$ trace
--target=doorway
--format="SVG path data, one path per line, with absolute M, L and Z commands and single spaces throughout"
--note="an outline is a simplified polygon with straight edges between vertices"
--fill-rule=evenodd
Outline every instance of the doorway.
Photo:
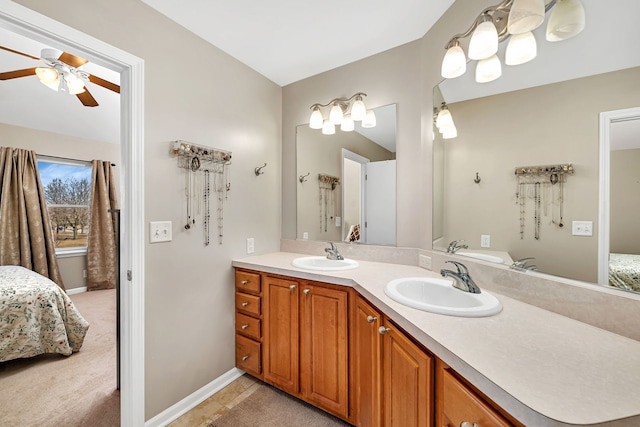
M 121 112 L 121 153 L 123 178 L 121 182 L 122 205 L 121 214 L 121 233 L 129 238 L 121 244 L 120 296 L 121 300 L 120 320 L 121 324 L 121 426 L 144 426 L 144 211 L 144 124 L 144 64 L 141 59 L 74 29 L 8 0 L 0 0 L 0 27 L 21 35 L 78 55 L 121 74 L 120 108 Z

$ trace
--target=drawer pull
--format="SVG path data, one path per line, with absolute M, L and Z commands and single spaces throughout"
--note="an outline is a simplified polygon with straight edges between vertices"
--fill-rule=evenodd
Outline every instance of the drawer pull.
M 467 421 L 463 421 L 462 423 L 461 421 L 460 427 L 478 427 L 480 426 L 476 423 L 472 423 Z
M 245 361 L 249 358 L 249 355 L 246 355 L 242 357 L 242 360 Z
M 289 288 L 290 290 L 294 290 L 296 289 L 296 285 L 290 285 Z
M 370 315 L 366 319 L 368 323 L 372 323 L 376 321 L 377 319 L 378 318 Z
M 380 326 L 378 330 L 381 335 L 385 335 L 383 334 L 390 332 L 390 328 L 387 328 L 383 326 Z M 463 426 L 466 427 L 468 426 Z
M 247 307 L 249 303 L 248 302 L 244 302 L 240 305 L 243 307 Z
M 241 329 L 245 330 L 250 326 L 247 324 L 245 324 L 241 326 Z
M 241 283 L 242 285 L 246 285 L 248 284 L 248 280 L 242 280 Z
M 310 289 L 306 289 L 302 292 L 306 295 L 308 295 L 310 293 Z

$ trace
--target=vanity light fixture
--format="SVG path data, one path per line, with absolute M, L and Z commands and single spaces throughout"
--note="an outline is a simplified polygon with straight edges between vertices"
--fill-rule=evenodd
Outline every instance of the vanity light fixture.
M 348 98 L 336 98 L 325 104 L 316 103 L 310 107 L 312 111 L 309 121 L 310 128 L 315 129 L 322 129 L 323 134 L 331 135 L 335 133 L 335 126 L 340 125 L 340 129 L 345 132 L 353 131 L 355 128 L 355 121 L 362 121 L 362 127 L 374 127 L 376 123 L 375 113 L 371 110 L 367 110 L 363 100 L 363 96 L 367 96 L 365 93 L 359 92 Z M 321 109 L 331 107 L 329 111 L 329 117 L 325 119 Z
M 443 139 L 452 139 L 457 137 L 457 131 L 451 114 L 446 103 L 444 101 L 439 109 L 435 109 L 434 114 L 435 124 L 441 134 Z
M 494 80 L 501 75 L 501 66 L 496 55 L 498 42 L 509 39 L 505 56 L 505 65 L 518 65 L 532 60 L 537 55 L 537 45 L 532 31 L 543 23 L 546 13 L 551 11 L 546 31 L 546 41 L 561 41 L 573 37 L 585 28 L 585 15 L 584 8 L 580 0 L 552 0 L 545 4 L 545 0 L 503 0 L 501 4 L 484 9 L 466 32 L 456 35 L 447 43 L 441 69 L 442 77 L 449 79 L 458 77 L 466 72 L 466 58 L 459 40 L 470 37 L 468 52 L 469 60 L 479 60 L 476 70 L 476 81 L 481 83 Z

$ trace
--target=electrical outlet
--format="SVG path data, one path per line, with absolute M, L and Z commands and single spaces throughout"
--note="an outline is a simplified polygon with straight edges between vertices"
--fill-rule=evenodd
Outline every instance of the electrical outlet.
M 592 221 L 572 221 L 572 235 L 577 236 L 593 236 L 593 225 Z
M 153 221 L 149 223 L 149 243 L 167 242 L 172 240 L 172 221 Z
M 308 240 L 309 238 L 309 233 L 307 232 L 303 232 L 303 238 L 304 240 Z
M 490 243 L 491 239 L 490 235 L 481 235 L 481 247 L 484 248 L 490 248 Z
M 247 254 L 251 254 L 255 252 L 255 245 L 254 238 L 247 238 L 246 243 L 246 250 Z
M 336 218 L 335 216 L 335 225 L 336 227 L 340 227 L 341 225 L 341 217 L 337 216 Z
M 426 269 L 431 269 L 431 257 L 424 255 L 419 255 L 419 266 Z

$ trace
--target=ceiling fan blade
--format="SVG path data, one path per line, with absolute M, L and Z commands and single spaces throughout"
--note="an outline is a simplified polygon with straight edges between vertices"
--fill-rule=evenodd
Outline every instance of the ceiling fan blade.
M 117 93 L 120 93 L 120 86 L 103 79 L 94 75 L 90 75 L 89 77 L 89 81 L 105 88 L 113 91 Z
M 75 68 L 77 68 L 87 63 L 89 61 L 85 59 L 71 54 L 66 52 L 63 52 L 58 59 L 63 62 Z
M 37 69 L 33 68 L 28 68 L 30 69 L 25 69 L 12 71 L 8 72 L 0 73 L 0 80 L 7 80 L 22 77 L 28 76 L 36 74 L 35 70 Z
M 89 107 L 94 107 L 99 105 L 95 99 L 90 93 L 86 87 L 85 91 L 76 95 L 83 105 Z
M 0 49 L 4 50 L 17 54 L 27 57 L 37 60 L 41 59 L 40 58 L 26 54 L 22 52 L 17 51 L 3 46 L 0 46 Z

